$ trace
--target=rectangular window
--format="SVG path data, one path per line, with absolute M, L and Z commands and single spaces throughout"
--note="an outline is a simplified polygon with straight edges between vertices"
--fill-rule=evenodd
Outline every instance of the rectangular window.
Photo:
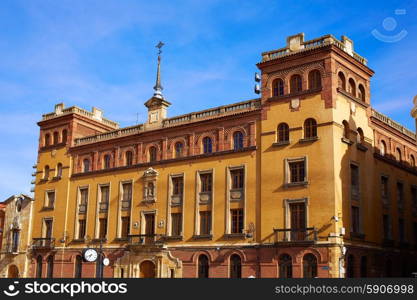
M 231 232 L 232 234 L 243 233 L 243 209 L 231 209 Z
M 350 165 L 351 173 L 351 199 L 354 200 L 359 200 L 360 195 L 359 180 L 359 167 L 356 165 L 352 164 Z
M 306 181 L 305 178 L 305 162 L 304 160 L 302 161 L 297 161 L 289 162 L 289 172 L 290 178 L 289 183 L 301 183 Z
M 12 233 L 12 251 L 13 253 L 17 253 L 19 249 L 18 250 L 19 246 L 20 232 L 19 230 L 13 230 Z
M 400 218 L 399 221 L 399 238 L 400 242 L 405 242 L 405 228 L 404 219 Z
M 231 170 L 231 171 L 232 189 L 243 189 L 244 187 L 244 170 L 242 169 L 238 169 L 234 170 Z
M 88 188 L 84 188 L 80 189 L 80 200 L 79 209 L 79 213 L 82 214 L 86 213 L 87 208 L 88 194 Z
M 44 236 L 43 237 L 48 239 L 52 237 L 52 232 L 53 220 L 51 219 L 44 219 L 44 233 L 43 231 Z
M 126 210 L 130 209 L 131 205 L 132 197 L 132 183 L 123 183 L 122 186 L 122 210 Z
M 398 209 L 402 210 L 404 207 L 404 192 L 403 183 L 399 182 L 397 182 L 397 195 Z
M 174 236 L 181 236 L 182 234 L 182 213 L 172 213 L 171 216 L 171 235 Z
M 177 176 L 172 178 L 172 182 L 173 188 L 172 192 L 173 196 L 179 196 L 183 194 L 183 177 L 181 176 Z
M 391 228 L 390 219 L 389 215 L 385 215 L 384 213 L 383 218 L 383 230 L 384 238 L 387 239 L 391 239 Z
M 360 231 L 360 211 L 359 207 L 355 206 L 352 206 L 352 232 L 357 233 L 361 232 Z
M 121 220 L 121 238 L 128 238 L 128 236 L 130 232 L 130 217 L 128 216 L 126 217 L 122 217 Z
M 200 235 L 207 235 L 211 234 L 211 211 L 201 211 L 200 214 Z
M 108 210 L 109 198 L 109 186 L 100 186 L 100 204 L 99 202 L 100 208 L 100 212 L 105 212 Z
M 78 235 L 78 239 L 84 239 L 84 238 L 86 234 L 86 220 L 82 219 L 79 220 Z
M 210 173 L 203 173 L 205 174 L 200 174 L 201 190 L 201 192 L 211 192 L 212 190 L 212 174 Z
M 97 236 L 101 239 L 105 239 L 107 234 L 107 218 L 100 218 L 99 221 L 99 236 Z
M 45 206 L 48 208 L 52 208 L 54 207 L 55 197 L 55 191 L 48 191 L 46 194 L 46 201 Z

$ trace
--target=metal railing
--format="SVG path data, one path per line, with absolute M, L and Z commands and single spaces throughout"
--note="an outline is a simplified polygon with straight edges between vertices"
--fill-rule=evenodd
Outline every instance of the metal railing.
M 128 245 L 131 246 L 150 245 L 163 244 L 165 235 L 159 234 L 140 234 L 136 235 L 128 235 Z
M 317 229 L 314 227 L 308 227 L 310 228 L 292 229 L 294 228 L 286 229 L 274 229 L 274 242 L 277 243 L 300 242 L 313 242 L 317 241 Z
M 32 249 L 53 249 L 55 246 L 55 238 L 33 238 L 32 241 Z

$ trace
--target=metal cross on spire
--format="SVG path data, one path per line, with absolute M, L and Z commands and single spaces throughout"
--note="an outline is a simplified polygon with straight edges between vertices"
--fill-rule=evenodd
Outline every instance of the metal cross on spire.
M 160 41 L 156 46 L 158 49 L 158 61 L 157 72 L 156 83 L 154 87 L 155 92 L 153 96 L 161 99 L 164 99 L 162 92 L 163 88 L 161 84 L 161 76 L 160 71 L 161 55 L 162 51 L 161 49 L 164 45 L 164 43 Z

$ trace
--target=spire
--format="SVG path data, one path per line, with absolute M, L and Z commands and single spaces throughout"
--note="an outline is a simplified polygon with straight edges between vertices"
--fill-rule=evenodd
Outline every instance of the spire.
M 164 45 L 165 44 L 160 41 L 156 46 L 159 50 L 158 51 L 158 59 L 157 72 L 156 83 L 153 89 L 155 90 L 154 95 L 154 97 L 162 99 L 164 99 L 162 92 L 163 88 L 161 84 L 160 64 L 161 62 L 161 53 L 162 53 L 161 49 Z

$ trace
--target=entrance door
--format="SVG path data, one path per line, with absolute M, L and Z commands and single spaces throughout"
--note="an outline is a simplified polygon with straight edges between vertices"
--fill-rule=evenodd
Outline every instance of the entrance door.
M 155 278 L 155 266 L 153 262 L 149 261 L 143 261 L 140 265 L 140 278 Z
M 8 269 L 8 276 L 6 277 L 11 278 L 19 278 L 19 271 L 16 265 L 10 265 Z
M 291 228 L 291 240 L 296 241 L 302 241 L 306 239 L 306 224 L 305 207 L 305 203 L 293 203 L 291 204 L 290 205 L 290 212 L 291 218 L 290 216 Z
M 155 215 L 153 214 L 145 214 L 145 242 L 146 244 L 153 243 L 155 240 Z

